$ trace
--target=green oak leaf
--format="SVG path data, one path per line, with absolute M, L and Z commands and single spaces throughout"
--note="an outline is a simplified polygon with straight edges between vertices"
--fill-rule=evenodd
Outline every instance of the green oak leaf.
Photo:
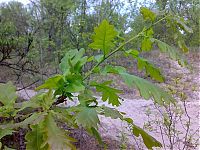
M 75 149 L 75 147 L 72 143 L 72 142 L 76 142 L 74 141 L 76 140 L 67 135 L 67 132 L 64 131 L 59 128 L 56 123 L 53 117 L 53 112 L 49 112 L 48 114 L 42 123 L 43 137 L 43 142 L 40 148 L 43 148 L 48 147 L 48 149 L 57 150 L 71 149 Z
M 103 142 L 102 139 L 99 133 L 96 129 L 92 127 L 90 130 L 92 131 L 90 131 L 94 137 L 98 140 L 99 144 L 101 144 L 102 146 Z
M 92 38 L 93 39 L 93 43 L 92 43 L 88 46 L 94 49 L 98 49 L 97 50 L 99 49 L 103 51 L 104 55 L 108 54 L 114 46 L 113 39 L 114 41 L 114 39 L 117 35 L 117 31 L 115 30 L 113 25 L 110 25 L 108 21 L 107 20 L 103 20 L 101 24 L 97 27 L 95 27 L 94 31 L 95 33 Z
M 17 98 L 16 89 L 16 87 L 10 82 L 9 82 L 5 84 L 0 83 L 0 102 L 5 106 L 12 107 L 14 104 Z
M 193 30 L 186 25 L 185 22 L 183 18 L 175 17 L 174 18 L 179 27 L 185 31 L 189 33 L 193 33 Z
M 144 143 L 147 148 L 152 150 L 153 147 L 162 147 L 162 144 L 153 137 L 144 131 L 144 130 L 137 126 L 133 124 L 132 128 L 133 134 L 137 137 L 139 137 L 140 134 L 142 138 Z
M 76 49 L 68 51 L 62 59 L 60 64 L 59 67 L 61 71 L 62 71 L 64 75 L 68 75 L 74 73 L 79 74 L 84 64 L 87 62 L 88 58 L 87 56 L 82 56 L 85 54 L 85 50 L 83 48 L 78 51 L 77 49 Z
M 120 73 L 121 76 L 125 83 L 130 87 L 137 87 L 140 92 L 140 94 L 143 98 L 148 99 L 153 98 L 155 102 L 161 105 L 162 105 L 164 101 L 164 103 L 168 104 L 175 101 L 171 96 L 171 95 L 164 91 L 160 88 L 148 81 L 139 77 L 132 75 L 131 75 L 127 73 Z
M 37 124 L 43 120 L 45 119 L 43 118 L 47 115 L 46 114 L 45 112 L 41 113 L 34 113 L 29 117 L 22 121 L 17 123 L 11 123 L 13 122 L 5 124 L 1 125 L 0 124 L 0 128 L 6 130 L 6 129 L 21 128 L 26 128 L 29 126 L 27 125 L 33 124 L 31 125 Z
M 85 87 L 83 81 L 82 76 L 74 74 L 75 75 L 69 75 L 65 77 L 65 82 L 66 82 L 65 84 L 64 91 L 67 92 L 71 93 L 76 92 L 84 91 L 85 89 Z
M 93 97 L 93 95 L 92 91 L 88 90 L 85 90 L 85 91 L 81 93 L 78 95 L 78 99 L 80 103 L 82 106 L 86 106 L 90 107 L 91 105 L 92 103 L 93 105 L 92 104 L 93 108 L 95 106 L 97 106 L 98 102 L 97 103 L 97 98 Z
M 13 131 L 14 133 L 15 131 L 11 129 L 6 128 L 8 129 L 1 129 L 0 127 L 0 139 L 7 135 L 12 135 Z
M 46 93 L 40 93 L 31 98 L 30 100 L 22 103 L 22 106 L 19 111 L 24 110 L 26 108 L 42 108 L 44 110 L 48 110 L 52 105 L 52 104 L 54 101 L 53 91 L 51 90 L 50 90 Z
M 60 83 L 61 85 L 64 81 L 63 76 L 61 75 L 55 75 L 55 76 L 48 78 L 45 82 L 45 83 L 36 88 L 36 90 L 47 89 L 56 89 L 60 87 Z
M 125 51 L 125 55 L 127 56 L 130 55 L 134 58 L 137 58 L 139 55 L 139 51 L 137 50 L 132 49 Z
M 47 150 L 48 148 L 48 146 L 47 145 L 43 147 L 42 146 L 43 142 L 44 134 L 43 124 L 41 122 L 40 124 L 32 125 L 30 127 L 31 131 L 30 131 L 26 134 L 25 138 L 27 142 L 26 145 L 26 149 L 29 150 Z
M 150 51 L 152 49 L 153 43 L 151 40 L 152 36 L 153 38 L 154 31 L 153 33 L 153 28 L 151 28 L 147 30 L 146 29 L 145 27 L 144 30 L 146 30 L 144 34 L 144 37 L 141 43 L 141 50 L 146 51 Z
M 142 129 L 134 124 L 132 119 L 130 118 L 123 118 L 123 121 L 125 121 L 130 125 L 132 126 L 132 130 L 133 134 L 137 137 L 139 137 L 140 134 L 142 138 L 145 145 L 148 149 L 152 149 L 154 147 L 162 147 L 162 144 L 153 137 L 147 133 Z
M 82 125 L 84 128 L 89 129 L 87 128 L 91 129 L 92 127 L 96 129 L 98 128 L 98 124 L 100 123 L 97 113 L 97 112 L 94 107 L 86 107 L 83 106 L 79 107 L 79 112 L 77 113 L 75 117 L 76 121 L 76 122 L 78 125 Z
M 161 41 L 157 39 L 152 38 L 152 41 L 156 42 L 161 52 L 166 53 L 168 54 L 171 59 L 178 61 L 178 63 L 182 66 L 186 66 L 187 64 L 186 60 L 185 60 L 179 51 L 175 48 L 169 45 L 168 44 Z
M 149 20 L 153 22 L 156 18 L 156 14 L 152 11 L 145 7 L 141 7 L 140 10 L 140 12 L 143 16 L 144 20 Z
M 100 114 L 105 116 L 106 117 L 111 117 L 113 119 L 117 119 L 118 118 L 122 120 L 123 120 L 123 114 L 122 116 L 121 111 L 120 113 L 117 109 L 108 107 L 104 105 L 99 107 L 101 108 L 101 110 Z
M 142 40 L 141 45 L 141 49 L 144 51 L 150 51 L 152 48 L 153 43 L 152 42 L 150 38 L 148 37 L 146 37 Z
M 110 84 L 111 84 L 112 81 L 105 81 L 107 82 L 99 83 L 95 82 L 91 82 L 91 86 L 95 86 L 97 91 L 102 93 L 102 100 L 104 101 L 108 100 L 108 103 L 113 105 L 114 107 L 114 105 L 119 106 L 121 104 L 119 100 L 119 96 L 116 94 L 122 93 L 122 91 L 108 86 Z
M 184 41 L 185 40 L 179 40 L 178 43 L 178 45 L 183 52 L 186 53 L 189 51 L 189 50 Z
M 155 102 L 159 104 L 163 104 L 163 102 L 167 103 L 168 104 L 171 102 L 175 102 L 171 95 L 166 92 L 152 83 L 146 80 L 136 76 L 128 74 L 126 71 L 126 69 L 120 66 L 114 66 L 112 67 L 108 67 L 113 69 L 108 69 L 107 68 L 106 73 L 110 73 L 119 74 L 127 85 L 130 87 L 136 87 L 140 92 L 140 94 L 143 98 L 148 99 L 153 98 Z M 121 68 L 122 69 L 117 69 L 117 68 Z
M 160 70 L 161 69 L 156 68 L 154 65 L 149 62 L 147 62 L 149 61 L 143 58 L 139 57 L 137 59 L 138 63 L 137 64 L 139 70 L 143 70 L 143 68 L 146 72 L 146 75 L 150 75 L 151 78 L 160 82 L 164 82 L 164 78 L 161 73 Z
M 121 72 L 126 72 L 126 69 L 124 67 L 120 66 L 118 66 L 106 65 L 102 71 L 101 73 L 104 75 L 106 75 L 108 73 L 119 74 Z

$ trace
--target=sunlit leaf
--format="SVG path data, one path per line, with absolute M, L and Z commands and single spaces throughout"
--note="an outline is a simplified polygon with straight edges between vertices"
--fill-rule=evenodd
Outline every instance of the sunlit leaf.
M 115 30 L 113 25 L 110 25 L 108 21 L 107 20 L 103 20 L 101 24 L 97 27 L 94 30 L 95 33 L 92 38 L 93 40 L 93 44 L 92 42 L 89 46 L 94 49 L 99 49 L 103 51 L 104 55 L 108 54 L 111 50 L 112 47 L 114 47 L 113 39 L 117 36 L 117 32 Z
M 151 20 L 153 22 L 156 18 L 156 14 L 152 11 L 145 7 L 141 7 L 140 10 L 140 12 L 143 16 L 144 20 Z
M 179 40 L 178 43 L 178 45 L 183 52 L 186 53 L 189 51 L 189 50 L 184 41 L 183 40 Z
M 88 58 L 87 56 L 82 56 L 85 54 L 85 50 L 84 49 L 80 49 L 79 52 L 76 48 L 75 50 L 71 50 L 66 53 L 64 57 L 63 57 L 59 66 L 64 75 L 69 75 L 71 73 L 80 73 L 81 70 L 84 64 L 87 62 Z
M 14 131 L 15 132 L 14 130 L 10 129 L 1 129 L 0 127 L 0 139 L 5 136 L 7 135 L 11 135 Z
M 60 85 L 60 84 L 64 82 L 63 76 L 61 75 L 56 75 L 52 77 L 47 79 L 44 84 L 43 84 L 36 88 L 36 90 L 47 89 L 57 89 Z

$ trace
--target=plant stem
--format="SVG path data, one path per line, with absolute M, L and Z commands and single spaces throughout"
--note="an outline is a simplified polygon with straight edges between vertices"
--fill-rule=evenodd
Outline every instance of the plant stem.
M 156 22 L 154 23 L 149 27 L 144 30 L 143 30 L 135 36 L 131 38 L 127 41 L 123 43 L 113 51 L 106 56 L 104 56 L 104 58 L 99 62 L 87 73 L 86 74 L 83 80 L 87 79 L 93 72 L 98 66 L 111 56 L 117 52 L 121 50 L 121 48 L 122 48 L 127 44 L 134 40 L 142 35 L 144 35 L 142 34 L 153 26 L 157 24 L 167 18 L 168 17 L 166 14 L 166 16 L 162 18 Z

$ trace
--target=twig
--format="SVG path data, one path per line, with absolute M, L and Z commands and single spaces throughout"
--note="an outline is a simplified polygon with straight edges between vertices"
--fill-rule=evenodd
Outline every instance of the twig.
M 31 86 L 40 81 L 41 80 L 37 80 L 32 83 L 26 86 L 22 86 L 24 87 L 16 90 L 16 91 L 20 91 L 25 89 Z

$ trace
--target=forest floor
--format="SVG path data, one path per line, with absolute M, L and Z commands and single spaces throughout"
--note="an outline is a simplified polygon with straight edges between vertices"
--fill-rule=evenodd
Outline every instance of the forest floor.
M 199 121 L 200 89 L 200 60 L 199 58 L 200 54 L 195 53 L 194 55 L 190 54 L 187 57 L 192 68 L 191 70 L 187 68 L 180 67 L 175 61 L 168 61 L 167 57 L 161 55 L 153 57 L 152 61 L 156 63 L 162 70 L 166 78 L 165 83 L 155 83 L 164 88 L 171 86 L 171 90 L 172 89 L 176 91 L 174 96 L 179 99 L 178 95 L 183 92 L 187 95 L 186 104 L 187 112 L 188 113 L 183 112 L 182 120 L 183 120 L 188 118 L 187 114 L 188 114 L 191 120 L 189 133 L 193 135 L 194 140 L 199 138 Z M 161 124 L 158 125 L 158 122 L 163 120 L 163 116 L 158 111 L 163 109 L 156 107 L 152 100 L 144 100 L 139 97 L 139 93 L 135 90 L 127 88 L 124 84 L 119 81 L 118 77 L 113 77 L 117 83 L 115 83 L 122 88 L 125 94 L 121 96 L 125 99 L 119 107 L 118 110 L 126 113 L 126 116 L 132 118 L 134 121 L 134 123 L 142 128 L 155 138 L 162 143 L 165 142 L 165 145 L 169 145 L 170 141 L 167 135 L 160 134 L 160 130 Z M 103 140 L 107 145 L 107 148 L 111 150 L 124 149 L 136 149 L 141 150 L 145 149 L 145 146 L 141 144 L 141 138 L 135 138 L 126 124 L 117 119 L 113 120 L 113 119 L 100 116 L 101 123 L 99 130 L 102 136 Z M 79 140 L 78 146 L 80 150 L 93 150 L 102 149 L 95 140 L 89 136 L 84 132 L 80 131 L 74 131 L 74 136 L 78 138 Z M 182 126 L 183 122 L 177 122 L 176 127 L 180 134 L 178 141 L 179 146 L 187 145 L 188 149 L 194 150 L 199 148 L 194 143 L 194 141 L 185 141 L 183 138 L 187 130 Z M 26 99 L 33 96 L 36 93 L 32 90 L 23 90 L 19 92 L 20 96 Z M 133 70 L 134 66 L 130 63 L 128 67 L 130 72 L 138 73 Z M 179 100 L 178 104 L 180 105 L 180 108 L 184 109 L 183 103 Z M 100 103 L 101 105 L 106 103 Z M 166 149 L 170 149 L 167 146 Z

